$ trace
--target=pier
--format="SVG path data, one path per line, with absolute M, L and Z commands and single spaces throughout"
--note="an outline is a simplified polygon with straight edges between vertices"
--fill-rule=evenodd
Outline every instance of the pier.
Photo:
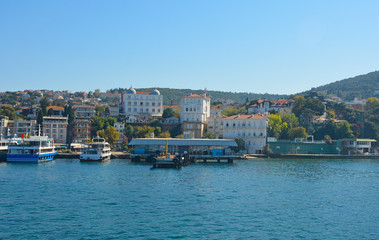
M 233 155 L 231 148 L 237 146 L 234 140 L 230 139 L 183 139 L 167 138 L 169 139 L 161 138 L 138 138 L 133 140 L 128 144 L 134 148 L 133 153 L 130 154 L 131 161 L 136 162 L 152 162 L 154 167 L 179 167 L 187 165 L 191 163 L 233 163 L 233 159 L 239 156 Z M 175 163 L 171 160 L 167 158 L 160 163 L 157 160 L 162 153 L 166 152 L 166 148 L 169 153 L 173 156 L 180 156 L 179 160 Z

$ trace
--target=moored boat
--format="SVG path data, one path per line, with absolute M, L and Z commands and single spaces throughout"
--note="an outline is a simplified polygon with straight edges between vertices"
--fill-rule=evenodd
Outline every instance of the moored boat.
M 93 138 L 91 143 L 88 148 L 83 148 L 83 152 L 80 156 L 80 161 L 83 162 L 101 162 L 105 161 L 110 160 L 111 155 L 111 151 L 110 144 L 106 142 L 104 138 L 101 138 L 97 136 L 97 137 Z
M 46 136 L 32 136 L 30 137 L 21 139 L 21 141 L 15 143 L 8 146 L 7 162 L 32 162 L 30 163 L 36 162 L 36 163 L 40 162 L 51 161 L 57 153 L 54 146 L 53 139 L 49 138 Z

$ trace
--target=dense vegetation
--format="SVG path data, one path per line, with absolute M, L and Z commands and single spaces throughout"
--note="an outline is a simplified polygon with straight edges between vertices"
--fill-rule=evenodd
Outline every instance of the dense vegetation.
M 207 93 L 211 96 L 211 101 L 215 101 L 217 99 L 231 99 L 240 104 L 245 103 L 247 99 L 249 101 L 253 99 L 264 99 L 275 100 L 281 98 L 287 98 L 289 95 L 268 94 L 268 93 L 263 94 L 251 93 L 246 92 L 244 93 L 231 92 L 213 91 L 208 91 L 207 89 Z M 165 105 L 170 105 L 172 99 L 173 104 L 178 105 L 181 97 L 188 95 L 192 93 L 196 94 L 200 94 L 204 92 L 204 90 L 179 89 L 164 88 L 156 88 L 156 89 L 160 91 L 161 95 L 163 95 L 163 101 Z M 111 89 L 110 92 L 115 94 L 115 92 L 120 93 L 126 92 L 127 89 L 121 88 L 116 89 Z M 155 88 L 141 88 L 135 90 L 149 92 L 155 89 Z
M 379 97 L 379 92 L 378 94 L 379 86 L 379 71 L 375 71 L 364 75 L 360 75 L 355 77 L 342 80 L 338 81 L 311 89 L 318 92 L 323 92 L 326 94 L 333 94 L 338 96 L 346 101 L 351 101 L 356 97 L 359 99 L 366 99 L 370 97 Z

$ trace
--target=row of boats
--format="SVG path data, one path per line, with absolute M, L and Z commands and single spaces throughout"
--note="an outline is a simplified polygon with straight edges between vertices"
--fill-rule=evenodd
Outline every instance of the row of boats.
M 0 158 L 9 162 L 25 162 L 36 163 L 49 161 L 53 160 L 57 152 L 54 145 L 54 140 L 45 136 L 39 136 L 32 136 L 25 138 L 17 138 L 13 137 L 9 138 L 1 138 L 0 143 Z M 80 162 L 100 162 L 109 160 L 111 156 L 111 151 L 110 144 L 106 142 L 104 138 L 97 137 L 91 140 L 93 141 L 88 146 L 82 150 L 82 154 L 80 154 Z

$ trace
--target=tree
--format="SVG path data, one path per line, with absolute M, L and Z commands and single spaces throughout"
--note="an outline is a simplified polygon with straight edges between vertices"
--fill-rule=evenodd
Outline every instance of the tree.
M 159 121 L 157 120 L 153 120 L 150 124 L 151 127 L 158 127 L 162 128 L 163 124 Z
M 43 121 L 43 117 L 42 110 L 39 110 L 37 116 L 37 120 L 36 118 L 37 121 L 38 126 L 40 123 L 41 125 Z
M 110 117 L 107 118 L 103 117 L 95 116 L 94 118 L 93 116 L 91 127 L 91 136 L 95 136 L 97 132 L 98 131 L 104 129 L 105 129 L 109 126 L 114 126 L 114 124 L 117 120 L 116 118 Z
M 123 134 L 130 138 L 133 137 L 134 129 L 130 124 L 127 124 L 125 127 L 123 132 L 125 133 Z
M 226 116 L 231 116 L 241 114 L 239 115 L 247 114 L 247 112 L 246 108 L 242 107 L 242 108 L 241 108 L 232 107 L 228 108 L 224 111 L 221 113 Z
M 100 89 L 96 89 L 94 93 L 94 96 L 97 98 L 99 98 L 100 94 Z
M 50 106 L 50 101 L 46 96 L 42 98 L 40 102 L 40 105 L 42 110 L 43 116 L 46 116 L 47 112 L 47 107 Z
M 336 139 L 350 138 L 354 137 L 353 131 L 351 130 L 350 125 L 348 122 L 344 121 L 345 122 L 342 122 L 338 125 L 336 134 Z
M 172 137 L 176 137 L 181 134 L 182 134 L 181 126 L 179 125 L 178 125 L 174 127 L 170 130 L 169 131 Z
M 366 103 L 364 108 L 365 110 L 365 111 L 369 112 L 373 112 L 377 109 L 379 108 L 379 99 L 377 98 L 371 97 L 370 99 L 369 97 Z
M 98 116 L 102 116 L 106 109 L 106 108 L 105 106 L 97 105 L 95 107 L 95 115 Z
M 146 126 L 141 127 L 137 127 L 135 134 L 136 137 L 139 138 L 150 138 L 151 133 L 153 133 L 155 129 L 154 127 L 148 126 L 144 125 Z
M 62 101 L 56 100 L 54 100 L 52 105 L 55 106 L 64 107 L 65 105 Z
M 281 115 L 275 114 L 271 114 L 269 118 L 268 135 L 268 136 L 276 138 L 279 138 L 282 130 L 282 120 L 280 116 Z
M 105 139 L 111 146 L 111 148 L 113 148 L 115 143 L 117 143 L 118 139 L 120 135 L 120 133 L 112 126 L 108 126 L 105 130 L 103 129 L 98 131 L 97 134 Z
M 301 138 L 307 138 L 308 136 L 307 132 L 306 134 L 306 129 L 303 127 L 300 126 L 295 128 L 290 129 L 289 134 L 290 139 Z
M 167 131 L 163 131 L 165 132 L 161 132 L 158 136 L 158 138 L 171 138 L 171 136 L 169 132 Z
M 172 108 L 168 108 L 164 109 L 162 116 L 162 117 L 166 119 L 172 117 L 174 117 L 175 114 L 175 110 Z
M 206 132 L 204 133 L 202 138 L 207 139 L 215 139 L 215 137 L 214 133 L 210 132 Z
M 244 151 L 246 149 L 245 146 L 245 141 L 243 139 L 239 138 L 237 139 L 235 139 L 235 141 L 237 145 L 237 147 L 231 147 L 232 150 L 237 153 L 241 151 Z
M 16 117 L 15 109 L 11 106 L 9 105 L 5 105 L 0 108 L 0 115 L 5 116 L 7 116 L 10 120 L 14 120 Z

